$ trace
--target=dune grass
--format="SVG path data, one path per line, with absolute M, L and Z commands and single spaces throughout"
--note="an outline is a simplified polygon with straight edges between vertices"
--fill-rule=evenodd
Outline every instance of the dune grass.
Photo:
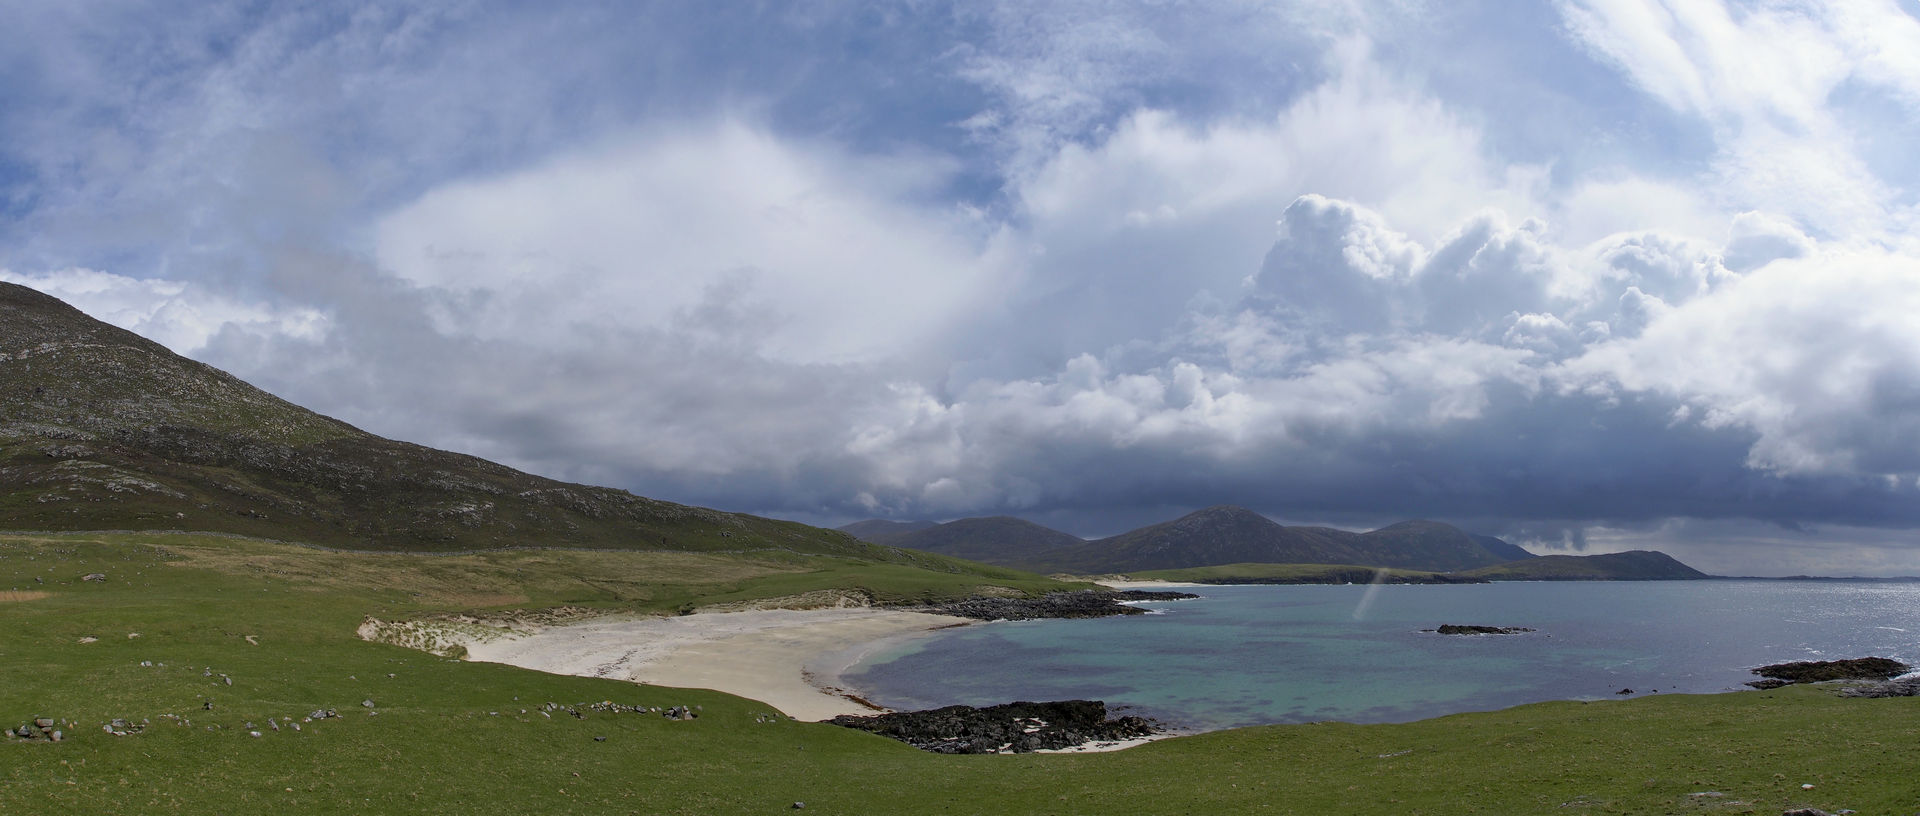
M 58 744 L 0 741 L 0 810 L 29 802 L 36 813 L 775 813 L 801 800 L 810 814 L 1223 813 L 1777 813 L 1790 806 L 1900 814 L 1920 808 L 1920 700 L 1837 699 L 1825 688 L 1535 705 L 1400 725 L 1316 724 L 1245 729 L 1177 738 L 1114 754 L 944 757 L 834 726 L 768 718 L 768 706 L 717 692 L 652 687 L 444 659 L 353 637 L 365 614 L 402 617 L 511 601 L 522 608 L 567 603 L 673 610 L 693 599 L 770 597 L 844 581 L 893 598 L 955 590 L 954 581 L 863 565 L 744 559 L 737 562 L 617 554 L 511 553 L 423 560 L 306 551 L 247 541 L 150 536 L 0 537 L 0 591 L 46 594 L 0 607 L 0 726 L 59 717 L 67 738 Z M 584 709 L 540 713 L 544 703 L 702 707 L 695 721 Z M 343 716 L 272 730 L 265 722 L 327 708 Z M 100 728 L 114 718 L 150 723 L 142 733 L 116 738 Z

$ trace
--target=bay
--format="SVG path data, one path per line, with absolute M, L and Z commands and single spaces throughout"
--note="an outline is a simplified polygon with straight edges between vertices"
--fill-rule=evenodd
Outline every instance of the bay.
M 1678 582 L 1576 582 L 1430 586 L 1232 586 L 1192 588 L 1202 599 L 1145 605 L 1156 614 L 1098 619 L 1004 622 L 956 628 L 876 654 L 842 677 L 880 705 L 905 711 L 954 704 L 987 705 L 1014 700 L 1101 699 L 1117 710 L 1156 717 L 1183 731 L 1309 721 L 1398 722 L 1547 700 L 1615 698 L 1623 688 L 1638 694 L 1719 692 L 1743 689 L 1751 667 L 1777 662 L 1879 656 L 1920 664 L 1920 583 L 1713 580 Z M 1518 635 L 1445 636 L 1425 631 L 1447 623 L 1529 627 L 1537 631 Z

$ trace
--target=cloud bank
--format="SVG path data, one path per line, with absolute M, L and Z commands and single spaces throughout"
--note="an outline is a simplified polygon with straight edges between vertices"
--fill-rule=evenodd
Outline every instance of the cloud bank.
M 1920 372 L 1920 254 L 1912 233 L 1920 66 L 1903 47 L 1920 24 L 1897 5 L 1565 3 L 1513 15 L 1364 3 L 1226 4 L 1175 13 L 1153 4 L 831 5 L 804 12 L 638 13 L 610 6 L 545 17 L 478 4 L 317 15 L 290 9 L 164 25 L 175 47 L 111 52 L 144 23 L 39 10 L 4 50 L 33 80 L 2 95 L 0 279 L 30 284 L 309 406 L 381 433 L 664 498 L 823 522 L 1014 513 L 1092 536 L 1226 501 L 1294 521 L 1363 527 L 1409 517 L 1441 517 L 1542 548 L 1658 546 L 1719 572 L 1920 572 Z

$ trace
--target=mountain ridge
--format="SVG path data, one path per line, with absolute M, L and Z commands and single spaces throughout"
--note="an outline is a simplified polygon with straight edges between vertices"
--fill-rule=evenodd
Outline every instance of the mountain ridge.
M 1232 505 L 1216 505 L 1092 542 L 1011 517 L 997 517 L 991 543 L 963 537 L 985 519 L 964 519 L 909 531 L 884 532 L 869 540 L 1024 569 L 1085 574 L 1119 573 L 1257 563 L 1355 565 L 1441 572 L 1472 569 L 1533 557 L 1532 553 L 1497 538 L 1473 534 L 1442 522 L 1412 519 L 1361 533 L 1323 527 L 1285 527 L 1252 510 Z M 872 520 L 841 528 L 887 531 Z
M 646 498 L 622 490 L 561 482 L 468 455 L 387 439 L 280 399 L 212 366 L 185 358 L 146 338 L 92 318 L 62 301 L 27 287 L 0 281 L 0 529 L 200 531 L 299 541 L 344 549 L 416 551 L 488 550 L 527 545 L 593 549 L 782 550 L 906 563 L 947 571 L 973 568 L 945 559 L 869 544 L 843 533 L 788 522 Z

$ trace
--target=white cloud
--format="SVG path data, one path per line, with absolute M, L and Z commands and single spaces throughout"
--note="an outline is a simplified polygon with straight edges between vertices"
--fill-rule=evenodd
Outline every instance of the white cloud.
M 1920 260 L 1878 252 L 1835 250 L 1772 262 L 1679 306 L 1657 310 L 1638 337 L 1600 345 L 1565 365 L 1566 382 L 1575 388 L 1605 381 L 1623 390 L 1661 394 L 1692 406 L 1705 426 L 1739 426 L 1758 434 L 1746 461 L 1751 467 L 1783 474 L 1912 475 L 1920 470 L 1920 385 L 1920 326 L 1910 318 L 1920 307 Z
M 179 354 L 192 355 L 205 349 L 216 335 L 229 329 L 315 341 L 326 334 L 329 326 L 326 316 L 311 308 L 278 308 L 262 303 L 245 302 L 189 282 L 133 278 L 90 269 L 72 268 L 43 273 L 19 274 L 0 268 L 0 280 L 26 286 L 59 298 L 98 319 L 152 339 Z
M 462 307 L 439 315 L 443 331 L 548 345 L 569 343 L 594 327 L 685 327 L 750 343 L 775 358 L 797 362 L 851 362 L 905 355 L 991 303 L 1004 284 L 987 229 L 964 209 L 926 203 L 948 170 L 939 159 L 849 156 L 828 146 L 791 142 L 738 121 L 648 135 L 551 161 L 508 176 L 441 186 L 380 221 L 378 264 L 413 284 L 455 294 Z

